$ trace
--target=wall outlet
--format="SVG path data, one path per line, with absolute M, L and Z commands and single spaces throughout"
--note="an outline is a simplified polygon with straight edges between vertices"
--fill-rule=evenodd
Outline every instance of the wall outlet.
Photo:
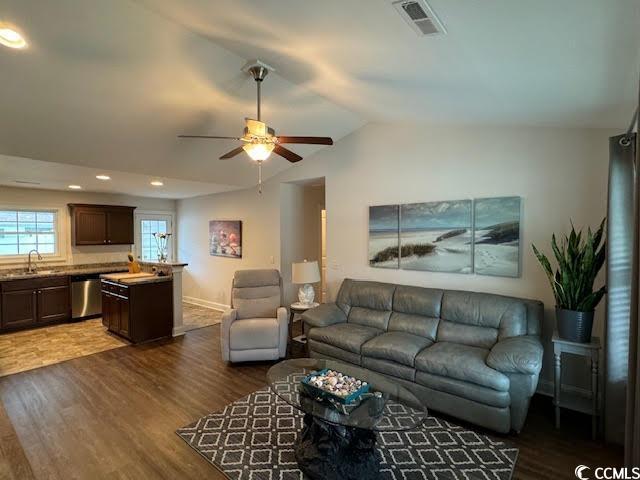
M 270 256 L 270 264 L 273 265 L 275 264 L 275 258 L 274 256 Z

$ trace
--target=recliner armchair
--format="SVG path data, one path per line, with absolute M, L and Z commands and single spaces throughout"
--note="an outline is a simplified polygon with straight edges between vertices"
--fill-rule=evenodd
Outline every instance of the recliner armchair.
M 286 356 L 288 333 L 287 309 L 282 306 L 282 280 L 278 270 L 241 270 L 235 272 L 231 292 L 231 308 L 223 313 L 221 324 L 221 348 L 223 361 L 238 362 L 264 360 L 275 360 Z

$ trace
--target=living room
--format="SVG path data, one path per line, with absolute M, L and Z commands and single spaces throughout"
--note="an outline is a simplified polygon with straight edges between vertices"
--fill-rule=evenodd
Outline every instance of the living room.
M 640 466 L 640 397 L 638 390 L 636 162 L 640 65 L 639 0 L 524 3 L 426 0 L 327 2 L 310 7 L 299 2 L 121 0 L 110 2 L 65 0 L 57 3 L 9 1 L 0 6 L 0 60 L 4 66 L 0 139 L 0 345 L 0 478 L 608 478 L 610 467 L 632 479 Z M 74 284 L 81 278 L 95 286 L 96 309 L 75 315 Z M 338 398 L 354 384 L 360 389 L 348 403 Z

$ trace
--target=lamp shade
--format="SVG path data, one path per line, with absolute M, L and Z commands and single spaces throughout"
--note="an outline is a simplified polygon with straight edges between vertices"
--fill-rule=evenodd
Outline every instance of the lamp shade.
M 319 282 L 320 280 L 320 275 L 317 261 L 293 263 L 292 266 L 292 283 L 297 284 L 303 284 Z

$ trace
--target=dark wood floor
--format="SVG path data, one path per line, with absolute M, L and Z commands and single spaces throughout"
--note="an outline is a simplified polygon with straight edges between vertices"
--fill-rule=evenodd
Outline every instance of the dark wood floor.
M 141 346 L 129 346 L 6 377 L 0 379 L 0 479 L 77 479 L 118 478 L 143 479 L 224 478 L 221 474 L 187 446 L 174 432 L 179 428 L 265 385 L 266 363 L 230 366 L 221 361 L 218 325 L 190 332 L 182 338 Z M 520 448 L 515 477 L 520 479 L 559 478 L 575 478 L 573 472 L 576 465 L 619 465 L 622 461 L 622 450 L 590 441 L 590 421 L 587 416 L 568 414 L 563 416 L 563 429 L 557 432 L 552 425 L 553 413 L 548 397 L 535 398 L 526 426 L 520 436 L 506 436 Z M 300 355 L 300 349 L 294 349 L 292 355 Z

